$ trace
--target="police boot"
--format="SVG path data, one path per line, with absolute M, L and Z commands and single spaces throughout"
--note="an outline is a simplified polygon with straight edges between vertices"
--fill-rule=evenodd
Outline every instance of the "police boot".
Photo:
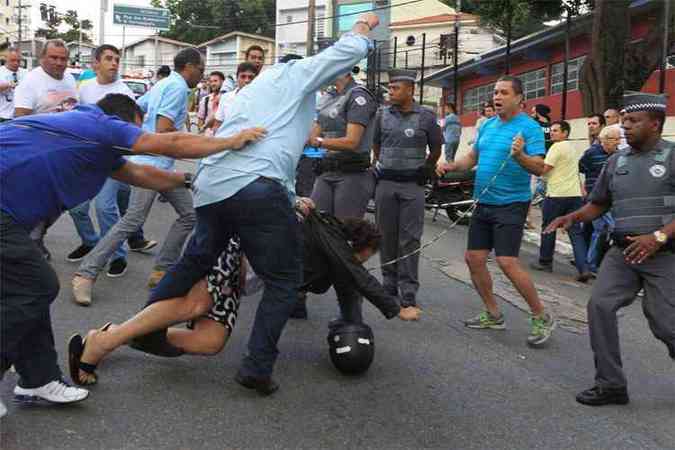
M 590 406 L 600 406 L 612 404 L 623 405 L 627 404 L 629 401 L 628 393 L 626 388 L 604 388 L 600 386 L 594 386 L 593 388 L 580 392 L 576 397 L 577 402 Z

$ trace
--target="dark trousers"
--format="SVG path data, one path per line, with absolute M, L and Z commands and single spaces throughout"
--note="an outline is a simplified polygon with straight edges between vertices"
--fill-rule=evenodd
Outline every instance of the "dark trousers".
M 543 218 L 542 231 L 556 218 L 570 213 L 582 207 L 583 202 L 581 197 L 546 197 L 543 203 L 542 210 Z M 587 253 L 587 246 L 583 237 L 583 232 L 580 224 L 576 223 L 568 230 L 569 236 L 572 244 L 575 262 L 577 269 L 580 273 L 588 272 Z M 541 237 L 540 254 L 539 260 L 541 264 L 551 265 L 553 262 L 556 240 L 556 232 L 546 234 L 542 233 Z
M 50 306 L 59 293 L 59 282 L 54 270 L 46 261 L 36 243 L 30 239 L 28 231 L 19 225 L 7 214 L 0 212 L 0 376 L 13 364 L 20 377 L 19 384 L 26 388 L 35 388 L 62 377 L 58 366 L 50 315 Z
M 196 208 L 197 225 L 181 259 L 167 273 L 151 294 L 150 303 L 186 295 L 190 288 L 207 274 L 233 235 L 239 235 L 243 251 L 255 272 L 265 285 L 264 292 L 258 308 L 248 345 L 249 352 L 243 362 L 242 372 L 246 375 L 261 377 L 271 375 L 278 354 L 277 343 L 297 300 L 297 293 L 302 277 L 301 247 L 299 237 L 300 229 L 286 189 L 280 183 L 260 177 L 226 200 Z
M 296 182 L 295 187 L 297 196 L 304 197 L 311 197 L 312 192 L 316 177 L 314 165 L 321 160 L 317 158 L 311 158 L 303 155 L 300 159 L 296 171 Z

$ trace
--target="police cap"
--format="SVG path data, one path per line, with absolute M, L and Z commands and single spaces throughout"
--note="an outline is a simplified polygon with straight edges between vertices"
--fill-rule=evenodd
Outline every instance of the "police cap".
M 638 92 L 628 92 L 623 96 L 624 106 L 620 113 L 642 112 L 640 111 L 649 112 L 664 112 L 665 114 L 667 103 L 666 97 L 662 95 Z
M 417 77 L 417 73 L 413 70 L 393 69 L 388 72 L 389 78 L 389 82 L 408 82 L 415 83 Z

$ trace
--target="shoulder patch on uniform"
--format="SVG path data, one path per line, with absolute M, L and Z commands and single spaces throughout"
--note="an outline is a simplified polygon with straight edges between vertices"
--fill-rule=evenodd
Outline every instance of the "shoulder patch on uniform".
M 364 96 L 359 96 L 355 98 L 355 102 L 360 106 L 362 106 L 366 105 L 367 101 Z
M 656 178 L 660 178 L 664 176 L 666 174 L 667 170 L 665 166 L 660 164 L 654 164 L 649 170 L 650 174 L 654 177 Z

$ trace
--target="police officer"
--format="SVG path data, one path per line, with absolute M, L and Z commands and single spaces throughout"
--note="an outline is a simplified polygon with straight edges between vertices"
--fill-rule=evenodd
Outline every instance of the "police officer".
M 336 95 L 325 98 L 321 105 L 317 121 L 310 137 L 310 146 L 326 149 L 327 153 L 321 161 L 321 175 L 317 177 L 311 197 L 318 209 L 340 218 L 352 217 L 363 218 L 374 189 L 374 178 L 370 168 L 370 154 L 373 132 L 373 119 L 377 109 L 376 99 L 365 87 L 357 85 L 350 73 L 335 79 Z
M 588 307 L 590 338 L 596 366 L 595 387 L 577 394 L 577 402 L 592 406 L 628 403 L 627 382 L 622 369 L 616 311 L 632 303 L 641 287 L 645 289 L 643 308 L 653 334 L 667 346 L 671 358 L 675 359 L 675 214 L 675 143 L 664 141 L 661 137 L 665 120 L 666 100 L 663 96 L 640 93 L 632 93 L 624 96 L 624 104 L 622 124 L 629 147 L 619 151 L 610 157 L 590 196 L 590 202 L 580 210 L 555 220 L 545 231 L 549 232 L 559 227 L 568 227 L 574 222 L 589 222 L 610 210 L 616 222 L 613 234 L 613 245 L 602 262 Z
M 442 133 L 434 112 L 417 104 L 413 98 L 416 72 L 406 70 L 391 70 L 389 74 L 389 97 L 391 105 L 383 108 L 377 113 L 375 122 L 374 151 L 378 181 L 375 194 L 376 208 L 376 220 L 383 235 L 381 262 L 386 263 L 419 248 L 424 224 L 424 186 L 433 170 L 440 155 L 443 142 Z M 401 294 L 402 306 L 416 306 L 416 294 L 419 287 L 418 276 L 419 255 L 415 254 L 396 263 L 382 266 L 384 287 L 393 295 Z

